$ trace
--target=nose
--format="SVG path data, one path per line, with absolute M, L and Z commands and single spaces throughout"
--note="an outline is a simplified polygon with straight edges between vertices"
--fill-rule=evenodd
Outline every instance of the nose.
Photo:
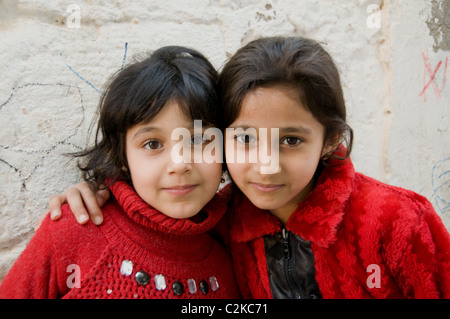
M 170 174 L 183 174 L 187 172 L 192 171 L 192 164 L 190 156 L 182 156 L 174 158 L 173 159 L 171 155 L 167 160 L 167 173 Z
M 257 163 L 254 164 L 254 168 L 259 174 L 268 175 L 276 174 L 281 172 L 280 160 L 279 147 L 278 134 L 278 130 L 271 129 L 271 138 L 268 137 L 266 129 L 260 129 L 260 137 L 258 141 L 258 157 Z
M 192 171 L 192 164 L 190 163 L 183 163 L 185 162 L 177 163 L 171 161 L 167 166 L 167 173 L 172 174 L 182 174 L 187 172 Z
M 281 172 L 281 166 L 278 160 L 278 158 L 270 158 L 268 163 L 263 163 L 259 158 L 257 162 L 258 163 L 252 163 L 253 170 L 259 174 L 264 175 L 272 175 L 277 174 Z

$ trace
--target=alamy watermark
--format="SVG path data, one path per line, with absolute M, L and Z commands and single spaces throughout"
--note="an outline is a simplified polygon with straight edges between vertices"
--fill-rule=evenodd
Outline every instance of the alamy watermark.
M 68 277 L 66 281 L 67 287 L 71 289 L 74 288 L 80 288 L 81 286 L 81 269 L 79 265 L 75 264 L 71 264 L 67 267 L 66 271 L 67 273 L 71 273 Z
M 72 29 L 77 28 L 75 29 L 79 29 L 81 25 L 81 10 L 79 5 L 75 4 L 72 4 L 67 7 L 66 12 L 68 15 L 66 22 L 67 27 Z
M 373 29 L 380 29 L 381 27 L 381 9 L 379 5 L 375 4 L 371 4 L 367 6 L 366 11 L 367 15 L 366 24 L 368 28 Z
M 273 174 L 279 171 L 279 128 L 271 128 L 269 137 L 267 128 L 259 128 L 258 132 L 255 128 L 226 128 L 225 135 L 234 137 L 226 140 L 227 158 L 227 163 L 260 163 L 260 174 Z M 174 163 L 223 163 L 223 135 L 221 130 L 217 128 L 207 128 L 203 133 L 202 120 L 194 120 L 194 136 L 192 136 L 190 131 L 186 128 L 177 128 L 172 131 L 171 140 L 182 140 L 171 149 L 171 158 Z M 203 141 L 208 141 L 205 146 L 203 148 Z
M 367 266 L 366 271 L 368 273 L 372 273 L 367 277 L 366 284 L 368 288 L 381 288 L 381 270 L 379 265 L 375 264 L 371 264 Z

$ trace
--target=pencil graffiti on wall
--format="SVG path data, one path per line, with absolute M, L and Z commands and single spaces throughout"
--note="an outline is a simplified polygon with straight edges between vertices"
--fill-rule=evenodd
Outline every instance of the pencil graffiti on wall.
M 0 143 L 0 150 L 4 150 L 0 155 L 0 160 L 18 174 L 25 189 L 26 182 L 42 164 L 44 158 L 50 154 L 59 145 L 69 145 L 71 149 L 77 149 L 76 145 L 70 145 L 70 139 L 77 133 L 85 119 L 85 110 L 81 91 L 78 87 L 62 84 L 27 83 L 23 85 L 13 88 L 7 100 L 0 105 Z M 33 98 L 37 94 L 44 94 L 48 97 L 45 105 L 36 102 Z M 40 158 L 38 163 L 31 161 L 33 167 L 30 167 L 27 157 Z M 7 154 L 17 154 L 13 156 Z
M 450 212 L 450 157 L 444 159 L 439 161 L 433 166 L 432 173 L 432 181 L 434 200 L 440 212 L 443 213 Z
M 65 145 L 73 151 L 80 150 L 79 146 L 71 144 L 71 138 L 75 136 L 85 120 L 85 109 L 81 87 L 58 83 L 54 84 L 46 83 L 28 83 L 13 88 L 5 101 L 0 104 L 0 144 L 0 161 L 12 170 L 13 174 L 17 175 L 22 185 L 22 190 L 26 190 L 26 183 L 42 164 L 44 159 L 59 145 Z M 100 94 L 104 94 L 84 77 L 77 72 L 74 68 L 63 60 L 64 65 L 83 82 Z M 35 101 L 34 96 L 43 95 L 47 96 L 47 103 L 43 105 Z M 128 43 L 125 43 L 125 48 L 121 65 L 123 69 L 126 59 Z M 27 163 L 26 158 L 32 156 L 32 168 Z M 37 164 L 33 159 L 37 156 L 41 158 Z M 7 154 L 22 154 L 18 158 Z

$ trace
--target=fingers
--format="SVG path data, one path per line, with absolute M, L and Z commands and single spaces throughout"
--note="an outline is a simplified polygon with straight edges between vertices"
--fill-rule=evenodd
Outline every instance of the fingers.
M 111 193 L 110 192 L 109 190 L 105 188 L 106 189 L 102 189 L 96 192 L 95 197 L 96 195 L 98 207 L 103 207 L 105 203 L 106 203 L 109 198 Z
M 64 197 L 65 196 L 72 212 L 76 219 L 78 223 L 83 224 L 89 220 L 89 216 L 87 211 L 83 202 L 83 191 L 85 195 L 87 192 L 83 187 L 82 183 L 69 187 L 64 193 Z
M 42 214 L 37 221 L 35 227 L 35 231 L 37 231 L 40 226 L 49 213 L 50 211 L 50 218 L 53 220 L 58 220 L 61 216 L 61 206 L 66 200 L 65 196 L 63 195 L 55 195 L 50 198 L 49 203 L 49 211 Z
M 88 183 L 83 182 L 78 184 L 71 186 L 61 195 L 55 195 L 50 198 L 49 204 L 50 216 L 52 220 L 58 220 L 61 216 L 61 205 L 66 202 L 69 204 L 70 208 L 78 223 L 83 224 L 87 223 L 90 217 L 92 221 L 96 226 L 103 222 L 103 216 L 100 207 L 102 207 L 110 197 L 110 193 L 108 189 L 99 190 L 95 195 L 90 188 Z M 39 219 L 35 229 L 39 227 L 46 214 L 45 214 L 39 218 Z
M 92 221 L 96 225 L 100 225 L 103 221 L 103 216 L 102 212 L 100 208 L 104 205 L 109 198 L 110 197 L 110 193 L 108 189 L 99 190 L 94 194 L 86 182 L 84 185 L 80 185 L 80 191 L 84 205 Z
M 68 203 L 77 219 L 80 224 L 87 222 L 90 216 L 92 222 L 96 225 L 100 225 L 103 221 L 103 215 L 100 207 L 102 207 L 110 197 L 110 193 L 108 189 L 103 189 L 98 191 L 94 194 L 89 186 L 87 182 L 84 182 L 73 186 L 67 189 L 66 194 Z
M 49 201 L 49 206 L 50 216 L 52 220 L 58 220 L 61 216 L 61 206 L 66 200 L 66 199 L 64 195 L 55 195 L 51 197 Z
M 96 192 L 95 196 L 97 203 L 97 205 L 92 205 L 94 206 L 88 209 L 90 209 L 91 219 L 92 219 L 94 224 L 98 225 L 102 223 L 103 221 L 103 216 L 100 207 L 103 207 L 108 200 L 110 196 L 110 191 L 107 189 L 101 189 Z

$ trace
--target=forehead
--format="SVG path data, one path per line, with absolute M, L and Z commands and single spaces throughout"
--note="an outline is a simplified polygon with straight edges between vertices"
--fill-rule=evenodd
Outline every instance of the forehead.
M 134 138 L 138 137 L 145 133 L 154 132 L 170 134 L 176 128 L 185 128 L 189 129 L 193 128 L 194 124 L 193 120 L 188 117 L 185 113 L 182 107 L 180 107 L 178 103 L 173 101 L 169 101 L 164 106 L 160 112 L 154 117 L 151 120 L 142 122 L 135 125 L 128 129 L 127 136 Z
M 189 117 L 188 113 L 184 104 L 180 104 L 178 101 L 171 99 L 165 104 L 161 110 L 153 119 L 149 121 L 149 123 L 166 122 L 175 122 L 192 123 L 192 119 Z
M 299 98 L 295 97 L 295 93 L 291 90 L 281 87 L 271 87 L 267 88 L 261 87 L 251 91 L 244 97 L 240 111 L 234 122 L 229 126 L 234 127 L 241 126 L 261 128 L 263 127 L 270 128 L 281 128 L 302 126 L 311 130 L 322 130 L 323 126 L 315 119 L 312 113 L 305 108 Z

